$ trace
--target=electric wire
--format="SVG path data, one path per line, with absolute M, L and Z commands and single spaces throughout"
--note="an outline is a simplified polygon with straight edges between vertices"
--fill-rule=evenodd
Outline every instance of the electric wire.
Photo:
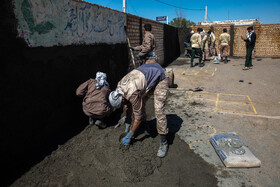
M 207 19 L 211 22 L 213 22 L 208 15 L 207 14 Z
M 109 3 L 110 5 L 113 0 L 110 1 L 104 6 L 108 7 Z
M 159 0 L 154 0 L 156 1 L 163 4 L 177 8 L 186 10 L 197 11 L 205 11 L 205 9 L 195 9 L 185 8 L 174 5 L 169 4 L 161 1 Z
M 132 4 L 130 0 L 128 0 L 128 2 L 138 17 L 138 13 Z

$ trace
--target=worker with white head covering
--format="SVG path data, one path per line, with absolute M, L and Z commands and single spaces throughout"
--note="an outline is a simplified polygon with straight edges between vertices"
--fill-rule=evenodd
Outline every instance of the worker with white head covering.
M 83 111 L 88 117 L 89 115 L 89 124 L 91 125 L 95 124 L 101 128 L 105 128 L 107 126 L 104 121 L 104 118 L 109 115 L 112 111 L 112 108 L 108 100 L 108 97 L 111 91 L 108 82 L 106 81 L 107 77 L 106 73 L 101 72 L 97 72 L 96 74 L 96 78 L 94 79 L 91 78 L 79 86 L 76 91 L 76 95 L 81 97 L 85 97 L 83 99 L 82 105 L 83 107 Z

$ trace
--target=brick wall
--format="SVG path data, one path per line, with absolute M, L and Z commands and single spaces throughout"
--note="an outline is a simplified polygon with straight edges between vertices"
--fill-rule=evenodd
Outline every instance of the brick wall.
M 264 24 L 260 25 L 256 25 L 255 28 L 255 32 L 257 36 L 256 44 L 255 49 L 255 54 L 253 54 L 257 57 L 280 57 L 280 24 Z M 246 36 L 246 32 L 247 26 L 235 26 L 235 32 L 236 38 L 234 48 L 234 56 L 244 56 L 246 55 L 246 51 L 245 42 L 243 42 L 240 38 L 241 35 Z
M 280 57 L 280 24 L 258 24 L 260 25 L 255 25 L 255 32 L 257 36 L 256 44 L 254 54 L 255 57 Z M 232 26 L 232 33 L 235 33 L 232 37 L 232 56 L 240 57 L 244 57 L 246 54 L 246 48 L 245 43 L 242 39 L 241 41 L 241 36 L 242 34 L 245 38 L 246 36 L 246 32 L 248 25 L 238 26 L 234 25 L 236 26 Z M 219 37 L 222 32 L 223 28 L 227 28 L 228 30 L 229 35 L 231 31 L 231 26 L 229 25 L 217 25 L 219 26 L 215 26 L 211 27 L 213 28 L 215 35 L 217 39 L 216 46 L 219 41 Z M 206 32 L 212 28 L 209 26 L 195 26 L 191 28 L 195 31 L 199 27 L 203 28 Z M 219 51 L 218 48 L 217 51 Z
M 164 64 L 164 45 L 163 41 L 164 37 L 164 24 L 161 23 L 136 16 L 135 15 L 127 14 L 127 35 L 130 41 L 131 46 L 138 46 L 142 44 L 142 41 L 144 37 L 144 26 L 147 22 L 148 23 L 152 25 L 152 33 L 155 37 L 156 45 L 156 52 L 159 57 L 159 62 L 160 64 Z M 138 67 L 141 63 L 140 59 L 136 60 L 136 64 Z M 132 61 L 130 64 L 130 68 L 134 67 L 133 66 Z M 139 53 L 135 51 L 134 55 L 135 56 Z

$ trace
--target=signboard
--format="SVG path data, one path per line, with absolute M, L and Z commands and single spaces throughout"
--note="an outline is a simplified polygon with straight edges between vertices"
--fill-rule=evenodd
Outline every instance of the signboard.
M 156 21 L 166 21 L 167 20 L 167 16 L 159 16 L 161 17 L 156 17 Z

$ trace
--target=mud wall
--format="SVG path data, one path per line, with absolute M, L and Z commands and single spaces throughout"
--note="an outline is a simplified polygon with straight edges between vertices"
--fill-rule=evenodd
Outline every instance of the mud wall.
M 187 27 L 183 28 L 178 28 L 178 34 L 180 49 L 180 54 L 184 54 L 185 48 L 184 43 L 188 34 L 191 32 L 192 28 L 190 27 Z
M 131 45 L 132 46 L 136 46 L 141 45 L 144 37 L 144 26 L 147 22 L 148 23 L 152 25 L 152 33 L 155 37 L 156 45 L 156 52 L 159 58 L 159 59 L 158 63 L 165 66 L 172 62 L 172 61 L 180 55 L 179 43 L 178 32 L 177 28 L 158 22 L 133 15 L 129 14 L 127 14 L 127 35 L 130 41 Z M 136 60 L 136 64 L 137 66 L 142 63 L 140 60 Z M 134 56 L 136 56 L 138 52 L 134 51 Z M 133 67 L 132 61 L 129 67 Z
M 257 57 L 280 57 L 280 24 L 256 24 L 258 25 L 254 25 L 256 36 L 257 34 L 256 47 L 255 45 L 254 56 Z M 217 43 L 218 41 L 219 43 L 219 37 L 222 32 L 223 28 L 227 28 L 229 34 L 233 35 L 232 36 L 231 55 L 234 56 L 238 57 L 242 57 L 246 56 L 246 48 L 245 43 L 242 39 L 241 41 L 241 36 L 242 34 L 245 38 L 246 36 L 246 32 L 249 25 L 230 25 L 225 25 L 202 26 L 196 26 L 191 28 L 195 31 L 199 27 L 203 28 L 206 32 L 209 30 L 213 30 L 217 39 Z
M 159 57 L 159 62 L 161 65 L 164 64 L 164 45 L 163 41 L 164 35 L 164 24 L 161 23 L 133 15 L 129 14 L 127 14 L 127 35 L 130 41 L 132 47 L 133 46 L 137 46 L 141 45 L 145 34 L 144 31 L 144 26 L 147 22 L 148 23 L 152 25 L 152 33 L 155 37 L 156 45 L 157 45 L 156 50 L 156 52 Z M 136 60 L 136 64 L 139 65 L 141 64 L 141 60 Z M 138 52 L 134 51 L 134 56 L 136 56 Z
M 176 58 L 180 56 L 180 47 L 179 40 L 178 29 L 172 26 L 171 26 L 164 24 L 164 65 L 166 66 L 171 62 L 175 60 Z
M 0 129 L 0 147 L 1 151 L 0 160 L 0 166 L 2 175 L 1 186 L 5 186 L 9 184 L 50 153 L 70 138 L 77 134 L 88 124 L 87 117 L 83 114 L 81 105 L 82 99 L 75 96 L 76 88 L 82 83 L 88 79 L 95 76 L 96 71 L 102 71 L 107 73 L 109 83 L 113 89 L 119 80 L 127 73 L 129 63 L 127 49 L 127 45 L 123 38 L 117 43 L 106 42 L 100 43 L 100 38 L 110 36 L 110 28 L 98 37 L 93 36 L 89 37 L 90 33 L 85 33 L 84 37 L 78 37 L 76 33 L 81 33 L 67 31 L 70 38 L 55 37 L 55 35 L 64 35 L 66 31 L 62 28 L 67 26 L 67 18 L 62 27 L 52 22 L 52 19 L 46 15 L 47 20 L 55 26 L 51 30 L 37 25 L 42 24 L 50 25 L 47 21 L 39 22 L 36 26 L 16 15 L 20 9 L 9 0 L 4 0 L 1 4 L 0 14 L 1 24 L 0 28 L 1 52 L 0 82 L 1 86 L 0 97 L 1 108 Z M 123 35 L 123 27 L 120 25 L 111 31 L 112 32 Z M 22 35 L 22 31 L 28 31 L 29 35 Z M 78 7 L 83 7 L 85 3 L 81 3 Z M 24 24 L 26 29 L 21 29 Z M 98 35 L 95 32 L 90 35 Z M 68 41 L 74 43 L 70 45 Z
M 54 0 L 50 1 L 40 0 L 14 0 L 15 9 L 15 14 L 18 20 L 18 29 L 19 37 L 24 38 L 27 44 L 32 47 L 43 46 L 65 45 L 82 44 L 104 43 L 113 44 L 126 42 L 126 37 L 124 29 L 123 29 L 126 24 L 126 16 L 124 13 L 105 8 L 97 5 L 69 0 Z
M 1 151 L 0 160 L 0 166 L 3 176 L 0 184 L 4 186 L 10 184 L 16 179 L 62 144 L 77 134 L 88 125 L 87 117 L 83 114 L 81 105 L 82 99 L 75 96 L 75 90 L 82 83 L 90 78 L 94 77 L 97 71 L 107 72 L 109 85 L 114 89 L 118 81 L 127 73 L 130 62 L 124 27 L 129 19 L 134 16 L 81 1 L 67 0 L 54 0 L 50 1 L 38 0 L 4 0 L 0 9 L 0 34 L 2 58 L 0 65 L 0 94 L 2 111 L 0 121 L 0 147 Z M 147 19 L 137 17 L 136 21 L 127 26 L 132 29 L 127 34 L 136 34 L 136 38 L 132 39 L 132 45 L 139 45 L 143 38 L 143 25 L 151 22 L 158 45 L 157 51 L 160 57 L 160 63 L 163 64 L 176 56 L 178 52 L 170 46 L 166 49 L 164 45 L 170 45 L 171 37 L 165 38 L 166 33 L 175 38 L 177 30 L 169 26 L 166 30 L 163 24 Z M 167 49 L 171 51 L 168 55 L 164 55 Z M 172 45 L 177 44 L 173 41 Z

